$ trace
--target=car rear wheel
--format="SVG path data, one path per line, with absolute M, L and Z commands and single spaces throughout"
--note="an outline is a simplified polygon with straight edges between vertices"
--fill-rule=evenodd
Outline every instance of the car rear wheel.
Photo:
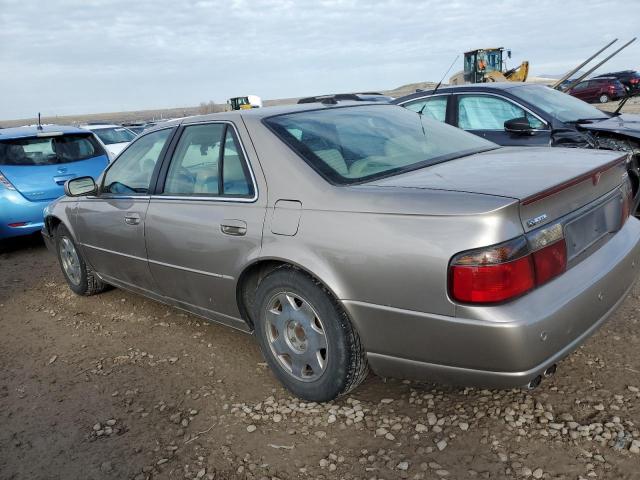
M 262 352 L 273 371 L 286 388 L 299 397 L 309 401 L 328 401 L 352 390 L 365 379 L 368 371 L 366 357 L 359 338 L 346 313 L 326 288 L 307 275 L 292 268 L 283 267 L 276 270 L 263 279 L 256 292 L 255 330 Z
M 602 94 L 601 96 L 600 94 L 599 101 L 601 103 L 606 103 L 610 101 L 610 99 L 608 95 L 606 94 Z
M 67 228 L 61 224 L 56 228 L 55 235 L 55 242 L 58 259 L 64 276 L 69 287 L 78 295 L 90 296 L 102 292 L 107 286 L 99 279 L 95 273 L 85 262 L 76 244 Z

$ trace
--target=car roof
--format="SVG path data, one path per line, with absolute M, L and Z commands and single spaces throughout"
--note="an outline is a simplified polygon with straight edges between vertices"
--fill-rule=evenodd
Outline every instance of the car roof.
M 0 140 L 30 137 L 35 137 L 39 134 L 54 133 L 60 132 L 64 134 L 71 133 L 86 133 L 86 130 L 77 127 L 51 124 L 43 125 L 39 129 L 37 125 L 29 126 L 5 128 L 0 129 Z
M 443 93 L 462 92 L 466 90 L 474 91 L 481 90 L 491 92 L 505 91 L 511 89 L 524 86 L 528 87 L 533 86 L 545 86 L 544 84 L 536 83 L 506 82 L 493 82 L 489 83 L 480 83 L 457 85 L 451 85 L 438 88 L 437 92 L 438 94 Z M 405 96 L 397 98 L 390 103 L 394 104 L 403 103 L 408 100 L 415 98 L 419 98 L 433 94 L 435 90 L 421 90 Z
M 106 124 L 87 124 L 81 125 L 81 128 L 88 130 L 93 130 L 105 128 L 125 128 L 121 125 L 114 124 L 110 124 L 104 123 Z
M 211 114 L 191 116 L 160 123 L 146 130 L 145 134 L 165 128 L 178 125 L 185 124 L 199 123 L 208 121 L 240 119 L 244 117 L 250 119 L 259 119 L 280 115 L 299 112 L 317 110 L 336 108 L 341 108 L 349 106 L 355 107 L 371 105 L 376 106 L 392 106 L 392 104 L 379 102 L 361 101 L 339 101 L 338 104 L 332 104 L 328 105 L 320 103 L 292 104 L 240 110 L 220 112 Z

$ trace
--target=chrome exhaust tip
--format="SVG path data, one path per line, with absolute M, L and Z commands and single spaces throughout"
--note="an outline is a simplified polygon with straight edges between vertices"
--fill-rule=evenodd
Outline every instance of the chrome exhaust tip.
M 528 383 L 527 388 L 530 390 L 532 390 L 538 387 L 540 384 L 542 380 L 542 376 L 540 375 L 539 375 L 534 378 Z
M 557 364 L 554 364 L 550 366 L 544 371 L 544 377 L 547 378 L 552 376 L 556 373 L 557 369 Z

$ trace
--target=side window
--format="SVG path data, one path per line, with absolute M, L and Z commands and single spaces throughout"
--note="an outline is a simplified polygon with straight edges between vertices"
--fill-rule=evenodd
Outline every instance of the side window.
M 417 101 L 403 105 L 406 108 L 413 111 L 418 112 L 422 111 L 423 115 L 427 116 L 427 117 L 441 122 L 445 122 L 446 116 L 447 100 L 448 96 L 438 96 L 429 98 L 417 100 Z
M 160 157 L 161 152 L 173 129 L 164 129 L 143 136 L 136 140 L 119 156 L 106 173 L 101 193 L 106 193 L 130 195 L 144 195 L 149 193 L 149 184 L 156 164 Z
M 182 133 L 169 167 L 163 192 L 164 195 L 206 196 L 252 196 L 254 192 L 246 164 L 232 129 L 224 123 L 211 123 L 207 124 L 187 126 Z
M 537 129 L 544 128 L 544 124 L 534 116 L 530 114 L 520 107 L 507 100 L 487 95 L 461 95 L 458 101 L 458 127 L 465 130 L 504 130 L 504 121 L 523 117 L 527 118 L 532 128 Z

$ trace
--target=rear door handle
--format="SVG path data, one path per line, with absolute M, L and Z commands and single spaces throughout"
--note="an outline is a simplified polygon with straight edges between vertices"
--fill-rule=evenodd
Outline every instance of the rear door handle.
M 222 233 L 229 235 L 236 236 L 244 236 L 247 231 L 247 225 L 245 221 L 232 219 L 225 219 L 221 224 L 221 229 Z
M 140 222 L 141 218 L 139 214 L 135 213 L 128 213 L 130 214 L 126 214 L 124 218 L 124 222 L 129 225 L 138 225 Z

